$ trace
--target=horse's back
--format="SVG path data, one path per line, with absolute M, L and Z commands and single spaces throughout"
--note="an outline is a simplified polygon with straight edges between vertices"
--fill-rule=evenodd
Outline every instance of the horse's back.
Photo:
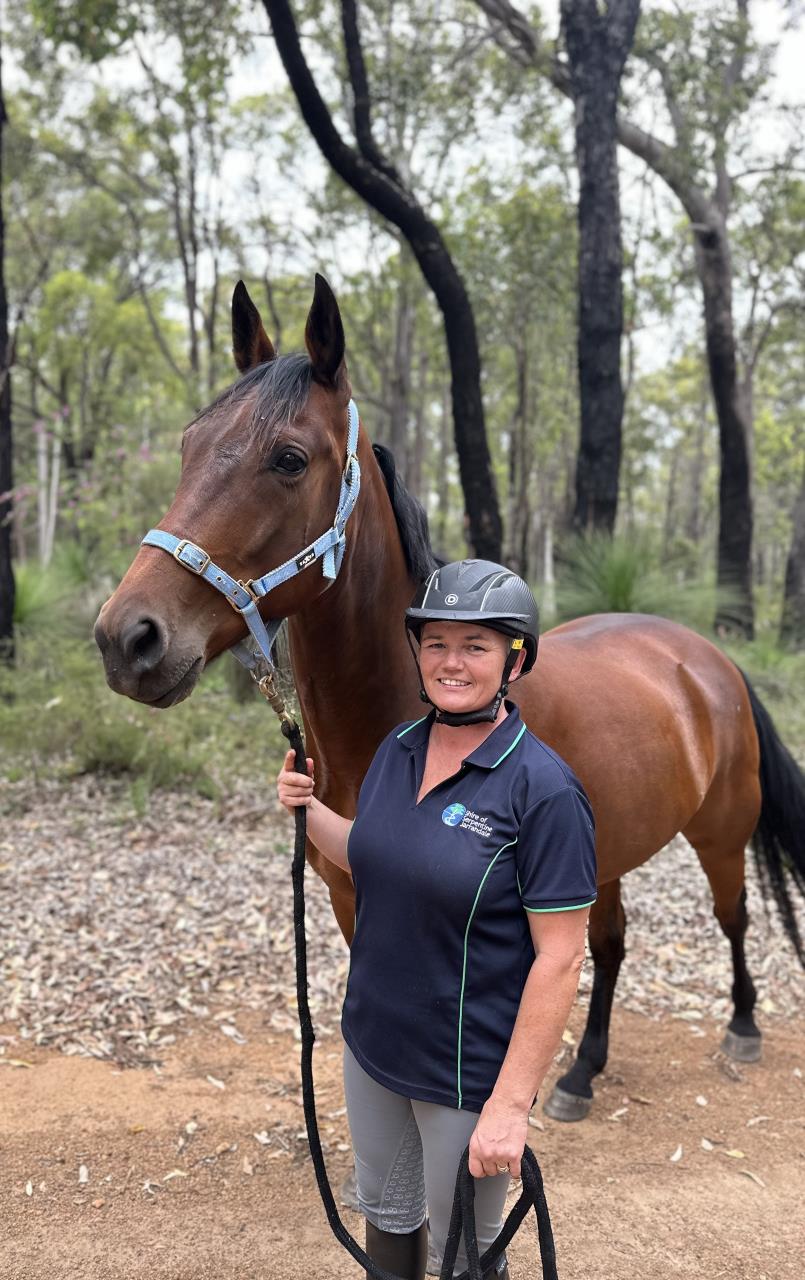
M 596 815 L 601 881 L 612 879 L 644 861 L 689 824 L 715 786 L 738 786 L 757 766 L 757 742 L 746 687 L 738 669 L 714 644 L 679 624 L 651 615 L 599 614 L 565 623 L 542 636 L 536 669 L 516 691 L 527 725 L 569 762 L 587 789 Z

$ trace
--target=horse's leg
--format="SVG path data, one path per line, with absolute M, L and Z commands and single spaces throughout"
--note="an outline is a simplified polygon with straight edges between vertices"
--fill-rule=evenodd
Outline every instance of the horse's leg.
M 587 1022 L 573 1067 L 557 1082 L 544 1107 L 545 1113 L 556 1120 L 573 1121 L 582 1119 L 588 1114 L 593 1098 L 592 1079 L 604 1069 L 607 1060 L 610 1017 L 619 969 L 624 956 L 625 915 L 620 896 L 620 881 L 616 880 L 599 887 L 598 898 L 591 910 L 589 928 L 589 942 L 594 964 L 594 979 Z
M 745 852 L 743 844 L 727 853 L 714 836 L 706 838 L 694 830 L 685 834 L 693 845 L 710 884 L 714 901 L 714 914 L 731 946 L 734 978 L 732 988 L 734 1012 L 721 1046 L 723 1051 L 738 1061 L 753 1062 L 760 1060 L 762 1039 L 753 1015 L 757 995 L 745 960 L 744 939 L 748 923 L 744 874 Z

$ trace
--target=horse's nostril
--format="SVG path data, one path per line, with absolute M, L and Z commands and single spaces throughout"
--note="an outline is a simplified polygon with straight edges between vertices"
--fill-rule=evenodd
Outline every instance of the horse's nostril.
M 124 633 L 121 646 L 124 659 L 130 663 L 135 663 L 142 669 L 149 670 L 155 667 L 164 655 L 167 647 L 163 629 L 151 618 L 145 617 L 137 620 Z

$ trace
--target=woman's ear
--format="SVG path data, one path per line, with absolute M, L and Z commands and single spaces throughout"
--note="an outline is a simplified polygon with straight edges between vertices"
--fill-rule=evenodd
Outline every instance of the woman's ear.
M 527 656 L 527 651 L 525 645 L 520 651 L 513 667 L 509 680 L 510 683 L 518 679 L 520 675 Z

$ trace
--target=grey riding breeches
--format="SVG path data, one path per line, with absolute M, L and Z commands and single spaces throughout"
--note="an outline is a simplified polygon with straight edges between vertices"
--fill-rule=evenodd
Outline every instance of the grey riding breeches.
M 344 1078 L 345 1096 L 354 1152 L 358 1202 L 364 1215 L 377 1229 L 398 1234 L 414 1232 L 429 1215 L 433 1251 L 441 1260 L 449 1227 L 458 1163 L 478 1122 L 478 1113 L 409 1098 L 390 1091 L 367 1074 L 345 1044 L 344 1049 Z M 500 1232 L 509 1179 L 508 1172 L 475 1180 L 475 1213 L 479 1250 L 482 1254 Z M 468 1267 L 462 1235 L 454 1271 L 455 1276 Z

